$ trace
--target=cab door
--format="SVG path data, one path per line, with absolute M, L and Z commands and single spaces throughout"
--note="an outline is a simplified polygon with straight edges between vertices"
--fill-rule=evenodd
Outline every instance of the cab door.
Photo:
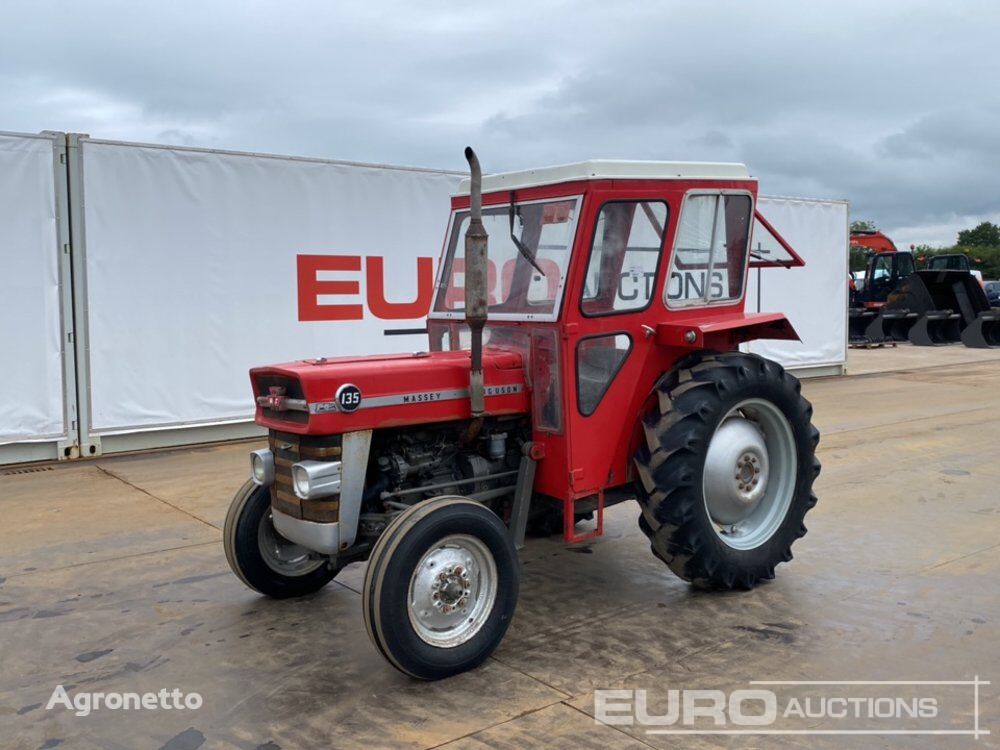
M 668 200 L 651 192 L 625 200 L 618 189 L 613 199 L 604 200 L 591 216 L 593 230 L 580 279 L 573 286 L 577 298 L 566 302 L 575 309 L 564 340 L 568 391 L 567 405 L 571 494 L 578 499 L 630 481 L 622 447 L 634 427 L 636 384 L 642 381 L 655 345 L 647 333 L 654 318 L 662 313 L 660 272 L 672 212 Z

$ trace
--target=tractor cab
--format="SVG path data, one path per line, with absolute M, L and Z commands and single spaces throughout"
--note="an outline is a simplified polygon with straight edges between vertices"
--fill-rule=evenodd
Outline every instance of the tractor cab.
M 486 277 L 487 315 L 484 334 L 485 352 L 503 350 L 520 354 L 531 393 L 532 439 L 544 457 L 535 479 L 535 492 L 562 503 L 565 538 L 579 540 L 572 527 L 582 512 L 597 511 L 598 524 L 587 536 L 600 534 L 602 507 L 628 497 L 635 474 L 631 458 L 641 437 L 634 419 L 622 417 L 642 413 L 657 377 L 685 354 L 704 348 L 729 350 L 752 338 L 798 338 L 781 313 L 748 314 L 743 311 L 748 267 L 752 265 L 798 265 L 798 256 L 756 210 L 757 183 L 741 164 L 662 162 L 591 161 L 562 166 L 486 176 L 482 180 L 482 221 L 489 243 Z M 470 225 L 470 180 L 465 180 L 454 198 L 428 327 L 432 352 L 469 349 L 473 335 L 465 321 L 466 262 L 463 242 Z M 768 260 L 750 249 L 755 222 L 759 238 L 766 236 L 774 247 Z
M 914 273 L 915 269 L 914 259 L 911 251 L 894 251 L 876 252 L 869 255 L 863 286 L 855 295 L 856 305 L 870 308 L 876 308 L 881 306 L 902 281 Z
M 954 253 L 933 256 L 928 259 L 926 267 L 929 270 L 956 270 L 960 271 L 971 272 L 972 268 L 968 256 L 962 253 Z

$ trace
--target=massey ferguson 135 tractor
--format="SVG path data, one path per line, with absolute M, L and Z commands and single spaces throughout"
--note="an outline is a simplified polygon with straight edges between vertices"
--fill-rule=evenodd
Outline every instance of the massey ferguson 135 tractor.
M 517 553 L 527 530 L 560 528 L 568 544 L 601 535 L 605 507 L 634 498 L 653 553 L 681 578 L 701 588 L 749 589 L 792 557 L 791 545 L 806 532 L 802 519 L 816 501 L 811 488 L 820 468 L 814 454 L 819 436 L 797 380 L 776 363 L 737 349 L 746 340 L 799 338 L 783 314 L 743 312 L 748 267 L 766 264 L 750 245 L 755 216 L 798 265 L 794 252 L 755 210 L 758 182 L 737 164 L 600 161 L 482 177 L 477 157 L 467 148 L 471 174 L 455 195 L 428 326 L 429 351 L 410 354 L 320 358 L 252 369 L 257 423 L 269 429 L 269 448 L 251 453 L 252 478 L 236 494 L 225 521 L 224 546 L 232 570 L 254 590 L 277 599 L 315 593 L 351 562 L 369 560 L 363 587 L 363 619 L 372 642 L 395 667 L 419 679 L 437 679 L 474 668 L 494 651 L 514 616 L 520 577 Z

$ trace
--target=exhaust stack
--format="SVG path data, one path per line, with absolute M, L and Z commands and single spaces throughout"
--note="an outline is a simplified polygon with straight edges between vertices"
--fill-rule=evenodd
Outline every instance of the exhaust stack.
M 487 320 L 488 295 L 487 280 L 487 255 L 488 235 L 482 222 L 482 178 L 479 160 L 471 147 L 466 147 L 465 155 L 470 167 L 470 222 L 465 238 L 465 319 L 471 333 L 471 357 L 470 390 L 471 411 L 473 417 L 481 416 L 485 410 L 482 356 L 483 329 Z

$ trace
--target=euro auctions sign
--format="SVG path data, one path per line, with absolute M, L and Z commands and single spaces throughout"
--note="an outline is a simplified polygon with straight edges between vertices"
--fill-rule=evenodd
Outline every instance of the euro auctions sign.
M 410 300 L 390 301 L 386 290 L 391 282 L 387 279 L 386 259 L 380 256 L 338 255 L 297 255 L 297 282 L 298 320 L 302 322 L 317 321 L 348 321 L 365 319 L 366 308 L 372 317 L 384 320 L 411 320 L 425 317 L 432 303 L 434 287 L 434 261 L 427 257 L 393 260 L 391 273 L 396 278 L 413 278 L 415 289 Z M 365 290 L 362 296 L 362 278 Z
M 429 257 L 393 258 L 389 263 L 385 257 L 342 254 L 301 254 L 296 256 L 297 315 L 300 322 L 360 321 L 369 318 L 380 320 L 422 322 L 431 308 L 435 289 L 435 261 Z M 700 298 L 704 296 L 706 273 L 702 271 L 674 272 L 668 282 L 667 294 L 670 300 Z M 639 274 L 626 270 L 621 273 L 618 286 L 618 300 L 634 305 L 636 298 L 649 298 L 655 287 L 655 273 Z M 504 290 L 511 283 L 514 261 L 507 261 L 499 272 L 491 259 L 488 263 L 488 279 L 490 299 L 505 298 Z M 727 282 L 726 270 L 717 270 L 712 273 L 710 292 L 715 297 L 721 296 Z M 448 300 L 461 299 L 461 288 L 448 289 Z M 407 292 L 398 291 L 405 285 Z

